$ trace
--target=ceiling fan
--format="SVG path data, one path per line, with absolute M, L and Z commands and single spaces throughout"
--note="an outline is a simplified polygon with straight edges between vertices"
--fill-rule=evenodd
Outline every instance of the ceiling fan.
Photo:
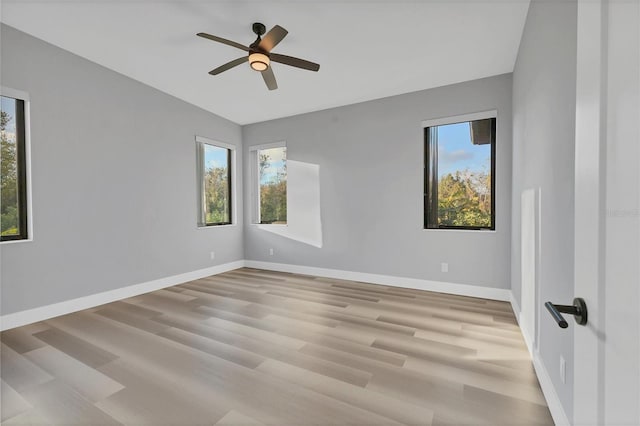
M 254 23 L 252 27 L 253 31 L 257 36 L 257 39 L 248 47 L 242 44 L 206 33 L 198 33 L 197 36 L 238 48 L 247 52 L 249 56 L 244 56 L 229 62 L 216 68 L 208 73 L 212 75 L 217 75 L 248 61 L 252 69 L 261 73 L 264 80 L 269 90 L 273 90 L 277 89 L 277 83 L 271 66 L 271 62 L 276 62 L 303 69 L 313 71 L 318 71 L 320 66 L 316 63 L 293 57 L 270 52 L 289 32 L 276 24 L 265 36 L 266 27 L 261 23 Z

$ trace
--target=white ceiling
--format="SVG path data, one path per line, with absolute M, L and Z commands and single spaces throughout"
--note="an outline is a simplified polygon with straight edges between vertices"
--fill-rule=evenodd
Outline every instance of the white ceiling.
M 158 0 L 3 0 L 2 22 L 240 124 L 252 123 L 510 72 L 514 65 L 530 0 L 439 0 L 425 1 L 305 0 L 253 1 L 239 0 L 216 1 Z M 264 22 L 268 30 L 277 23 L 287 29 L 290 34 L 275 48 L 275 52 L 310 60 L 322 66 L 317 74 L 275 63 L 273 67 L 279 86 L 279 90 L 268 92 L 260 75 L 244 64 L 213 78 L 208 71 L 243 54 L 240 50 L 197 37 L 196 32 L 207 32 L 248 45 L 254 40 L 251 23 Z

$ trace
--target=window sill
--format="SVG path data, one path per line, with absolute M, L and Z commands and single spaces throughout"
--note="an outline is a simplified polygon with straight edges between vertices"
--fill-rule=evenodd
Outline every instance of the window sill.
M 197 229 L 200 230 L 214 229 L 231 227 L 235 227 L 238 225 L 235 223 L 231 223 L 233 224 L 214 225 L 206 226 L 197 226 Z
M 497 231 L 498 230 L 484 229 L 467 229 L 445 228 L 423 228 L 423 231 L 435 231 L 440 232 L 444 231 L 455 232 L 462 232 L 469 233 L 467 232 L 476 233 L 496 233 Z
M 26 239 L 14 240 L 0 241 L 0 245 L 11 244 L 26 243 L 33 242 L 33 238 L 30 238 Z
M 289 225 L 287 224 L 277 224 L 257 223 L 253 223 L 250 225 L 259 226 L 277 227 L 286 227 Z

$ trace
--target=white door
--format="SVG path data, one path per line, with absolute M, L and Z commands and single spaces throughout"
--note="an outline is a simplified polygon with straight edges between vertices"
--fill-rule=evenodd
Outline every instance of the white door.
M 640 2 L 636 0 L 578 0 L 578 49 L 577 72 L 575 232 L 575 295 L 584 298 L 588 307 L 589 322 L 586 327 L 575 326 L 574 369 L 574 424 L 640 425 L 640 290 L 640 95 Z

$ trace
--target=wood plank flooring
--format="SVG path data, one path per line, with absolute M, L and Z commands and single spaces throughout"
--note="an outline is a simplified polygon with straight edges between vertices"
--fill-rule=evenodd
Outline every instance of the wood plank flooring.
M 29 424 L 94 425 L 118 424 L 137 425 L 436 425 L 508 425 L 553 424 L 509 303 L 346 281 L 244 268 L 1 333 L 1 422 L 7 425 Z

